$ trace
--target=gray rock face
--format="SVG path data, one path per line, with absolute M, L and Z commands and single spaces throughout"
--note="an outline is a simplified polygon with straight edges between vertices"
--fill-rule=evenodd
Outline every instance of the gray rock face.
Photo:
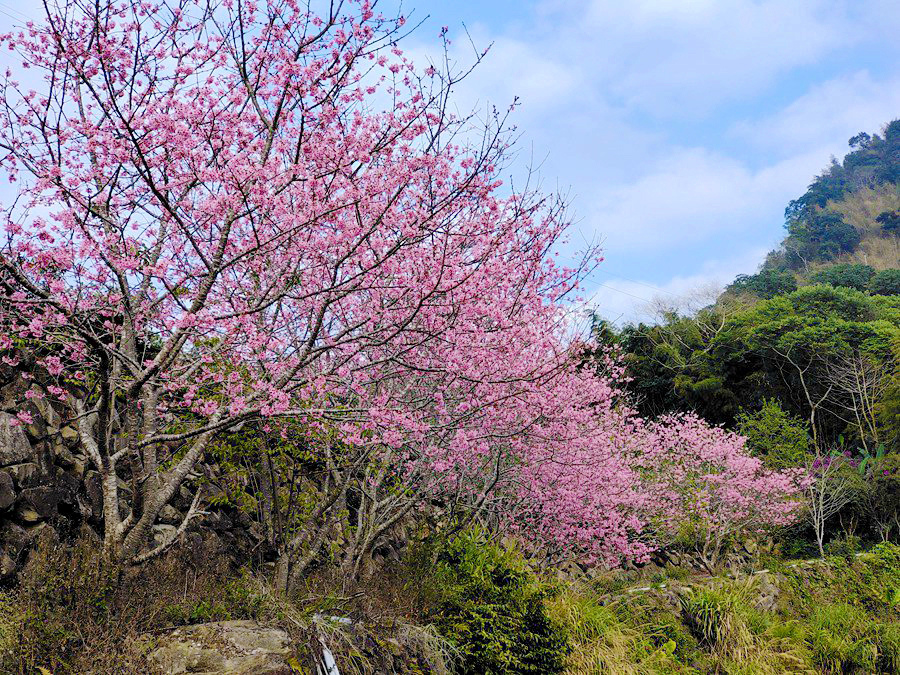
M 53 516 L 56 512 L 60 497 L 60 491 L 54 486 L 41 486 L 26 489 L 21 493 L 21 500 L 37 513 L 39 517 L 45 519 Z
M 152 531 L 154 540 L 154 545 L 163 545 L 174 537 L 177 531 L 176 527 L 172 525 L 162 524 L 157 524 L 152 527 Z
M 74 447 L 78 445 L 79 437 L 77 430 L 71 426 L 63 426 L 59 432 L 63 442 L 69 447 Z
M 204 673 L 208 675 L 287 675 L 293 672 L 289 661 L 291 652 L 287 634 L 280 629 L 263 626 L 253 621 L 226 621 L 179 628 L 159 638 L 155 649 L 148 655 L 148 659 L 157 672 L 167 675 L 179 675 L 183 673 Z
M 32 458 L 33 451 L 25 432 L 14 416 L 4 412 L 0 412 L 0 466 L 22 463 Z
M 175 508 L 170 505 L 165 505 L 161 510 L 158 517 L 159 522 L 169 525 L 179 524 L 182 519 L 182 515 Z
M 777 611 L 780 592 L 780 588 L 771 574 L 767 572 L 756 574 L 757 584 L 757 597 L 754 603 L 755 607 L 760 610 L 770 612 Z
M 4 551 L 0 548 L 0 579 L 5 579 L 14 574 L 17 570 L 16 562 Z
M 12 506 L 16 499 L 15 486 L 12 478 L 7 472 L 0 472 L 0 510 L 4 510 Z
M 2 470 L 12 477 L 18 489 L 23 489 L 32 485 L 39 481 L 40 468 L 35 462 L 26 462 L 19 464 L 14 464 L 6 467 Z
M 15 523 L 7 520 L 0 528 L 0 543 L 6 552 L 13 557 L 18 557 L 25 548 L 30 545 L 33 537 L 27 530 Z

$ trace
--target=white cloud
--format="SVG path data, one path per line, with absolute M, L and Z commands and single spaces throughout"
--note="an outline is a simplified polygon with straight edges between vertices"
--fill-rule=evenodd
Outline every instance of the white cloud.
M 602 317 L 621 325 L 630 322 L 653 321 L 656 317 L 652 306 L 659 300 L 671 305 L 690 309 L 700 295 L 711 299 L 739 274 L 755 273 L 765 256 L 768 248 L 758 247 L 730 258 L 706 260 L 695 273 L 675 276 L 664 283 L 654 283 L 648 280 L 627 279 L 604 273 L 601 269 L 597 274 L 598 288 L 587 301 L 586 306 L 597 311 Z
M 517 95 L 524 104 L 512 119 L 523 131 L 525 162 L 530 150 L 545 178 L 571 188 L 574 211 L 580 216 L 578 240 L 603 240 L 607 258 L 643 282 L 604 279 L 597 295 L 610 314 L 632 316 L 657 281 L 662 292 L 677 293 L 715 278 L 726 284 L 739 272 L 753 272 L 767 250 L 781 238 L 784 206 L 799 194 L 856 131 L 876 128 L 900 112 L 900 77 L 840 73 L 838 62 L 854 63 L 876 35 L 881 52 L 897 53 L 888 36 L 900 29 L 900 4 L 875 0 L 541 0 L 530 17 L 526 11 L 514 18 L 517 23 L 470 31 L 478 49 L 494 41 L 494 49 L 457 92 L 460 102 L 505 105 Z M 453 55 L 463 64 L 472 52 L 466 37 L 457 34 Z M 738 247 L 755 247 L 749 256 L 714 264 L 709 262 Z M 822 67 L 831 78 L 807 88 Z M 796 99 L 775 106 L 794 87 Z
M 823 160 L 820 153 L 797 156 L 753 172 L 737 159 L 701 148 L 673 149 L 646 174 L 633 182 L 601 192 L 589 206 L 590 224 L 606 241 L 605 247 L 611 256 L 639 248 L 644 251 L 696 244 L 714 235 L 720 237 L 742 231 L 763 221 L 780 222 L 780 214 L 785 204 L 802 190 L 814 169 L 820 167 Z
M 732 132 L 734 136 L 745 140 L 758 147 L 783 153 L 789 153 L 816 147 L 834 149 L 835 154 L 847 151 L 846 140 L 859 131 L 878 131 L 882 125 L 900 115 L 900 76 L 877 79 L 864 70 L 826 81 L 813 87 L 783 109 L 762 119 L 746 120 L 736 124 Z
M 852 3 L 829 0 L 595 0 L 549 0 L 541 6 L 541 16 L 563 28 L 553 38 L 554 48 L 565 54 L 572 66 L 589 71 L 593 85 L 622 104 L 656 117 L 684 117 L 704 112 L 730 100 L 745 100 L 763 91 L 788 70 L 815 63 L 827 54 L 859 42 L 865 36 L 861 24 L 872 20 L 870 14 Z M 900 19 L 900 11 L 886 9 L 878 16 L 882 24 Z M 851 6 L 856 10 L 852 17 L 848 11 Z

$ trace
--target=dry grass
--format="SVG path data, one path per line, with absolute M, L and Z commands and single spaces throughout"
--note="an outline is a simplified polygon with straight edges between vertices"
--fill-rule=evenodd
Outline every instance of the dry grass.
M 877 234 L 881 229 L 881 225 L 875 221 L 880 213 L 900 209 L 900 185 L 890 184 L 885 184 L 874 188 L 863 188 L 848 194 L 840 200 L 827 202 L 827 209 L 841 214 L 844 220 L 855 227 L 862 234 Z
M 854 252 L 839 256 L 836 261 L 846 263 L 860 263 L 869 265 L 877 270 L 896 268 L 900 265 L 900 236 L 884 234 L 880 223 L 876 222 L 877 216 L 886 211 L 900 210 L 900 185 L 886 184 L 875 188 L 863 188 L 847 195 L 839 201 L 829 201 L 827 208 L 841 215 L 846 222 L 854 226 L 861 234 L 861 243 Z M 812 272 L 822 267 L 829 267 L 832 263 L 816 265 Z

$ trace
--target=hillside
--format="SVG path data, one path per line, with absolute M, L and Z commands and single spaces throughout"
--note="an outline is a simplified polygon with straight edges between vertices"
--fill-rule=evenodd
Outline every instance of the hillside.
M 785 211 L 785 227 L 787 234 L 777 249 L 769 253 L 759 273 L 739 276 L 728 289 L 735 293 L 749 292 L 765 299 L 797 285 L 836 280 L 839 276 L 829 277 L 828 269 L 837 266 L 867 276 L 866 282 L 881 271 L 880 279 L 896 279 L 900 273 L 884 272 L 900 268 L 900 119 L 886 124 L 881 135 L 862 132 L 850 139 L 851 150 L 840 162 L 833 160 L 831 165 L 812 181 L 805 193 L 789 203 Z M 852 286 L 865 291 L 865 285 L 855 282 Z

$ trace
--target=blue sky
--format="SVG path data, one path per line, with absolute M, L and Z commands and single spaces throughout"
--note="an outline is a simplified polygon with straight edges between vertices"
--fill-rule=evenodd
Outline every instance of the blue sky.
M 487 58 L 456 90 L 456 101 L 463 111 L 492 104 L 505 108 L 517 95 L 522 103 L 512 119 L 521 133 L 517 171 L 533 159 L 539 163 L 544 188 L 569 194 L 575 226 L 573 242 L 602 241 L 607 259 L 588 281 L 589 303 L 604 316 L 621 321 L 644 318 L 646 302 L 658 296 L 674 302 L 701 287 L 728 283 L 738 273 L 753 273 L 765 255 L 783 236 L 783 210 L 835 156 L 844 155 L 848 138 L 862 129 L 872 133 L 900 113 L 900 0 L 402 0 L 381 0 L 378 7 L 389 16 L 399 11 L 425 23 L 403 45 L 420 62 L 437 53 L 440 26 L 449 26 L 455 60 L 466 65 L 473 59 L 464 24 L 478 49 L 492 46 Z M 0 30 L 7 30 L 14 19 L 42 16 L 38 0 L 15 3 L 0 1 Z
M 426 21 L 406 45 L 418 57 L 435 53 L 435 36 L 443 24 L 449 27 L 459 63 L 472 59 L 464 23 L 478 48 L 493 45 L 487 58 L 456 91 L 460 107 L 507 104 L 517 95 L 522 101 L 513 119 L 521 133 L 521 162 L 539 158 L 544 186 L 569 193 L 577 229 L 576 240 L 603 240 L 606 260 L 590 281 L 591 302 L 603 315 L 619 321 L 644 317 L 645 302 L 656 296 L 674 300 L 703 286 L 728 283 L 737 273 L 752 273 L 783 235 L 783 210 L 835 156 L 843 156 L 848 138 L 860 130 L 875 131 L 900 114 L 900 2 L 893 0 L 491 0 L 403 0 L 403 12 Z M 398 4 L 381 3 L 389 14 Z

